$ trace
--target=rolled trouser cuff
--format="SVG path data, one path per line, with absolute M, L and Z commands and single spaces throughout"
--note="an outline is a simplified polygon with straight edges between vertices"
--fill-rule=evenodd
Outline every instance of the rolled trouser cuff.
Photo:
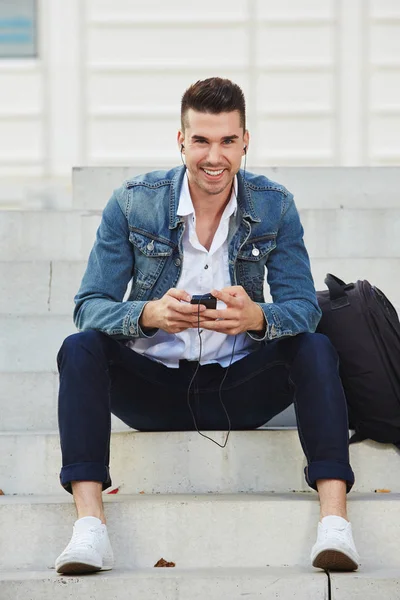
M 335 461 L 316 461 L 309 464 L 304 470 L 306 482 L 312 489 L 317 490 L 316 482 L 321 479 L 334 479 L 346 481 L 347 493 L 350 491 L 354 484 L 355 478 L 354 473 L 349 464 L 346 464 Z
M 72 494 L 72 489 L 71 482 L 76 481 L 94 481 L 102 483 L 102 489 L 103 491 L 112 485 L 109 471 L 109 467 L 101 463 L 89 462 L 83 462 L 64 466 L 61 470 L 60 475 L 60 481 L 65 490 Z

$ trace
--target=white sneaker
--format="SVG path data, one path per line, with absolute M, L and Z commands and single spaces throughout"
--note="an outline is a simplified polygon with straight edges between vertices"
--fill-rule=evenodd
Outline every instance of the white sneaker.
M 73 574 L 93 572 L 103 570 L 112 570 L 114 562 L 113 553 L 109 539 L 106 525 L 102 524 L 100 519 L 93 517 L 83 517 L 75 522 L 73 529 L 73 534 L 69 543 L 65 549 L 55 562 L 55 568 L 58 573 Z
M 351 523 L 341 517 L 332 515 L 325 517 L 318 524 L 318 532 L 317 541 L 314 545 L 311 552 L 311 560 L 313 567 L 326 570 L 339 571 L 353 571 L 358 569 L 359 557 L 353 539 Z

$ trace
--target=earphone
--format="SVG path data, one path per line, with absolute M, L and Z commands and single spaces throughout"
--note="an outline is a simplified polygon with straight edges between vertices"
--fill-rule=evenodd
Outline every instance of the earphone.
M 180 152 L 182 153 L 184 149 L 185 148 L 183 143 L 182 142 Z

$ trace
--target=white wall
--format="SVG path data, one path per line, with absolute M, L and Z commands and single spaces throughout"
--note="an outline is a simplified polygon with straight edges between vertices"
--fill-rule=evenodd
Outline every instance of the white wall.
M 252 137 L 248 165 L 392 165 L 400 163 L 400 0 L 215 0 L 190 1 L 184 0 L 39 0 L 40 56 L 38 60 L 0 60 L 0 176 L 19 176 L 59 177 L 68 176 L 73 165 L 171 165 L 178 162 L 175 137 L 179 122 L 180 97 L 187 86 L 198 79 L 216 75 L 230 77 L 244 88 L 248 105 L 248 123 Z

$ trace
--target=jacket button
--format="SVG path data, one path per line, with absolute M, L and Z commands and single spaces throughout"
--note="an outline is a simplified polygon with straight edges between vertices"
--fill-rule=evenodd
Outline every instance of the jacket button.
M 181 259 L 177 258 L 174 262 L 175 266 L 180 266 L 181 262 Z
M 132 334 L 134 334 L 135 330 L 133 326 L 130 326 L 129 328 L 129 332 Z

